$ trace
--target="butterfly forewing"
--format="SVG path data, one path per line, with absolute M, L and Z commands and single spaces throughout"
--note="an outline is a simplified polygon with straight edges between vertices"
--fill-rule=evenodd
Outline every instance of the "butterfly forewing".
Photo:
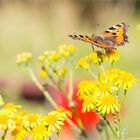
M 70 37 L 74 39 L 75 40 L 79 40 L 84 41 L 89 43 L 93 43 L 93 41 L 92 37 L 87 36 L 83 35 L 78 35 L 75 34 L 71 35 L 67 35 Z

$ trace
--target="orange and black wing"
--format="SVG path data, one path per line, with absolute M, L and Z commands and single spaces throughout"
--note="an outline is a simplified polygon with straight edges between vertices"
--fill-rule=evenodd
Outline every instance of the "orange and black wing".
M 108 41 L 112 42 L 113 47 L 114 46 L 119 46 L 123 45 L 127 42 L 128 42 L 127 30 L 128 26 L 127 23 L 121 23 L 119 24 L 118 24 L 115 26 L 110 27 L 110 28 L 103 32 L 98 36 L 102 36 L 100 37 L 104 38 L 104 40 L 110 42 Z
M 84 35 L 78 35 L 74 34 L 72 35 L 68 35 L 68 37 L 70 37 L 75 40 L 79 40 L 90 43 L 93 43 L 93 41 L 92 37 L 91 37 Z
M 121 23 L 114 26 L 113 26 L 108 29 L 100 34 L 96 36 L 88 37 L 90 36 L 80 35 L 75 35 L 77 34 L 71 35 L 67 35 L 70 37 L 76 40 L 79 40 L 93 44 L 98 47 L 106 49 L 110 49 L 116 47 L 114 46 L 119 46 L 124 45 L 127 41 L 128 43 L 128 37 L 126 33 L 127 33 L 127 29 L 128 27 L 127 23 Z
M 98 36 L 89 37 L 89 36 L 82 35 L 78 35 L 74 34 L 75 35 L 67 35 L 70 37 L 75 40 L 79 40 L 90 43 L 98 47 L 106 49 L 111 49 L 112 47 L 109 43 L 105 43 L 102 37 Z

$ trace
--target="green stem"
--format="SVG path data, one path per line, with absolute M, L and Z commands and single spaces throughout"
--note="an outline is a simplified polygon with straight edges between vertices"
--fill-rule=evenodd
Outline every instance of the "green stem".
M 111 61 L 111 68 L 112 68 L 114 64 L 114 60 L 112 63 Z
M 5 129 L 4 133 L 1 138 L 2 140 L 6 140 L 5 139 L 8 129 Z
M 117 136 L 119 140 L 119 136 L 120 134 L 117 121 L 116 116 L 115 114 L 112 114 L 113 116 L 114 123 L 117 135 Z
M 32 80 L 35 84 L 40 90 L 48 100 L 55 109 L 58 109 L 58 107 L 54 100 L 52 98 L 42 85 L 40 83 L 34 74 L 32 70 L 28 67 L 27 66 L 27 71 L 28 71 Z
M 75 104 L 72 99 L 72 98 L 69 97 L 67 92 L 64 86 L 65 85 L 58 85 L 60 91 L 62 91 L 62 92 L 68 101 L 70 107 L 74 107 L 75 105 Z
M 121 130 L 121 126 L 120 117 L 120 112 L 118 112 L 118 124 L 119 134 L 120 140 L 122 136 Z
M 125 101 L 127 91 L 128 90 L 124 89 L 124 95 L 121 106 L 123 106 L 123 105 Z
M 77 123 L 81 130 L 81 135 L 85 137 L 85 139 L 88 139 L 88 136 L 86 132 L 82 122 L 74 106 L 72 109 L 74 114 L 75 114 L 76 119 Z
M 106 80 L 106 83 L 108 81 L 107 78 L 106 74 L 102 65 L 100 65 L 100 67 Z
M 86 138 L 87 140 L 88 137 L 85 130 L 82 122 L 75 108 L 75 104 L 74 104 L 73 100 L 72 100 L 69 98 L 65 88 L 64 87 L 60 87 L 61 91 L 63 92 L 67 99 L 69 103 L 69 105 L 72 109 L 72 111 L 74 114 L 76 118 L 77 124 L 79 127 L 81 131 L 80 134 Z
M 68 95 L 69 99 L 72 99 L 73 95 L 73 73 L 71 68 L 70 67 L 69 74 L 69 91 Z
M 69 118 L 66 118 L 66 120 L 71 127 L 79 134 L 81 134 L 81 129 L 74 124 Z
M 89 67 L 88 71 L 95 79 L 99 79 L 98 78 L 96 75 L 96 74 L 93 73 Z
M 110 123 L 107 119 L 108 118 L 104 117 L 103 118 L 106 122 L 114 136 L 117 137 L 117 135 L 114 130 Z
M 85 129 L 81 120 L 75 108 L 75 105 L 72 99 L 73 91 L 73 78 L 72 71 L 71 71 L 69 84 L 71 85 L 69 85 L 70 87 L 68 95 L 67 92 L 64 86 L 65 85 L 61 85 L 59 88 L 64 94 L 66 97 L 69 103 L 69 105 L 72 109 L 72 111 L 74 114 L 76 118 L 77 123 L 81 131 L 81 135 L 85 137 L 85 139 L 88 139 L 88 137 L 86 133 Z

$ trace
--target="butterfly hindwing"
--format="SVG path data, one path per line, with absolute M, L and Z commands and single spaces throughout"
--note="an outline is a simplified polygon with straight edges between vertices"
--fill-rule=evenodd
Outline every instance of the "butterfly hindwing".
M 111 43 L 107 42 L 107 40 L 106 40 L 101 36 L 95 36 L 92 38 L 93 42 L 92 42 L 95 46 L 106 49 L 111 49 L 112 47 Z

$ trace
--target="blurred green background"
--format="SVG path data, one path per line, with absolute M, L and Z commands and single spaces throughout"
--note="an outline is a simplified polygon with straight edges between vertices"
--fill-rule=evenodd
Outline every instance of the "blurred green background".
M 39 69 L 37 58 L 40 54 L 46 50 L 53 50 L 58 46 L 62 44 L 74 44 L 77 48 L 77 53 L 75 59 L 91 51 L 90 45 L 83 42 L 78 41 L 74 41 L 66 36 L 74 32 L 88 35 L 97 34 L 103 31 L 109 27 L 117 24 L 122 22 L 126 22 L 129 24 L 128 35 L 129 39 L 129 43 L 123 47 L 119 47 L 121 57 L 119 61 L 116 66 L 120 68 L 133 73 L 136 77 L 138 81 L 136 86 L 133 89 L 129 90 L 128 97 L 126 104 L 126 110 L 124 114 L 123 123 L 124 127 L 126 127 L 128 131 L 127 137 L 132 139 L 135 137 L 140 139 L 140 109 L 139 111 L 140 103 L 140 88 L 139 84 L 140 74 L 140 10 L 140 0 L 72 0 L 0 0 L 0 79 L 1 89 L 4 94 L 5 100 L 9 101 L 18 102 L 16 95 L 18 92 L 20 85 L 20 81 L 28 79 L 26 74 L 17 66 L 15 62 L 16 54 L 27 51 L 32 52 L 34 56 L 33 67 L 35 72 L 38 73 Z M 40 112 L 44 110 L 41 105 L 34 104 L 34 106 L 37 106 L 35 111 Z M 20 100 L 19 102 L 24 104 L 26 108 L 30 108 L 29 105 L 31 104 Z M 4 85 L 8 83 L 8 88 Z

